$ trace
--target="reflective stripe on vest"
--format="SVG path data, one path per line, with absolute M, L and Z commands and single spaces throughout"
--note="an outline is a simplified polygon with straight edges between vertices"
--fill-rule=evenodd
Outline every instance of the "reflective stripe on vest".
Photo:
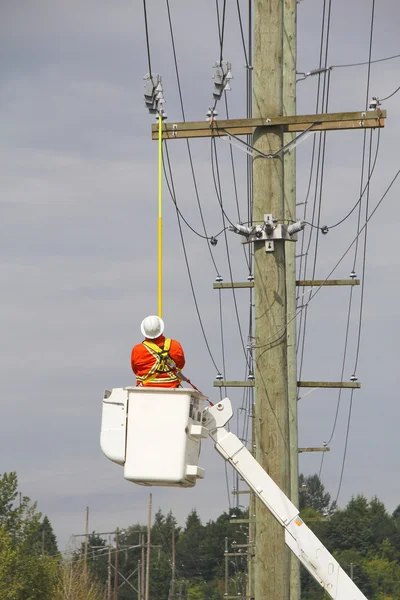
M 179 379 L 167 362 L 170 357 L 169 352 L 171 344 L 171 339 L 166 339 L 162 348 L 156 344 L 147 340 L 144 341 L 143 344 L 155 359 L 155 363 L 148 372 L 148 373 L 142 376 L 136 376 L 137 381 L 143 385 L 143 384 L 151 382 L 155 385 L 159 385 L 179 381 Z M 158 377 L 161 373 L 164 377 Z

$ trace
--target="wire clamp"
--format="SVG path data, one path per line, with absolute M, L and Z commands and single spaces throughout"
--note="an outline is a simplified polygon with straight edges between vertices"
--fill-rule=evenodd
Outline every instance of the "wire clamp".
M 256 226 L 247 226 L 240 224 L 228 227 L 230 230 L 246 238 L 242 243 L 247 244 L 261 241 L 265 242 L 265 248 L 266 252 L 274 252 L 274 241 L 297 241 L 297 233 L 304 229 L 306 224 L 305 221 L 300 221 L 287 225 L 283 223 L 279 223 L 279 220 L 271 214 L 264 214 L 264 224 Z

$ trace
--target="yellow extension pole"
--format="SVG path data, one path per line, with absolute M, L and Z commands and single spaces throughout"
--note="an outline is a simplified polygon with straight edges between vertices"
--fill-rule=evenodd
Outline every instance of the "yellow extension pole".
M 158 118 L 159 122 L 159 132 L 158 155 L 158 316 L 162 319 L 162 174 L 162 117 L 160 114 Z

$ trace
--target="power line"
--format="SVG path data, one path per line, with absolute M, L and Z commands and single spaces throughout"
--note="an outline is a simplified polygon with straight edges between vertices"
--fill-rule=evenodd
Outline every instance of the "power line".
M 188 274 L 190 285 L 195 306 L 200 326 L 209 355 L 212 362 L 218 374 L 221 373 L 214 359 L 205 331 L 201 316 L 195 291 L 191 272 L 186 249 L 180 218 L 179 212 L 176 211 L 182 246 L 183 251 Z M 177 204 L 175 190 L 170 162 L 169 157 L 167 144 L 165 144 L 168 167 L 170 177 L 171 187 L 172 192 L 174 196 L 174 203 L 177 208 Z
M 306 305 L 305 305 L 298 310 L 292 319 L 290 319 L 282 329 L 277 331 L 277 335 L 282 333 L 287 325 L 300 315 L 307 305 L 308 306 L 324 286 L 347 255 L 356 242 L 375 213 L 394 184 L 400 174 L 400 169 L 399 169 L 386 190 L 369 216 L 367 221 L 359 231 L 353 240 L 325 278 L 312 294 Z M 275 336 L 272 336 L 265 341 L 273 344 L 276 340 Z M 267 347 L 268 343 L 260 345 L 253 345 L 253 348 L 262 348 Z
M 220 274 L 210 246 L 210 236 L 208 236 L 204 217 L 200 199 L 195 171 L 189 140 L 186 140 L 186 143 L 193 182 L 199 212 L 205 237 L 207 238 L 207 244 L 210 256 L 216 272 L 217 276 Z M 174 35 L 169 0 L 166 0 L 168 18 L 171 41 L 172 46 L 175 70 L 181 109 L 183 121 L 186 121 L 180 78 Z
M 247 53 L 243 27 L 241 12 L 239 0 L 236 0 L 238 16 L 240 30 L 243 49 L 246 65 L 246 67 L 249 67 L 249 62 Z
M 321 89 L 321 77 L 323 74 L 323 80 L 321 106 L 321 112 L 327 112 L 328 108 L 330 81 L 330 70 L 326 87 L 327 72 L 326 70 L 328 55 L 330 29 L 331 7 L 331 1 L 329 2 L 327 23 L 325 36 L 325 24 L 327 8 L 327 0 L 324 0 L 322 16 L 320 46 L 318 83 L 315 110 L 318 114 Z M 319 135 L 319 141 L 315 181 L 314 196 L 311 221 L 314 222 L 317 205 L 317 198 L 320 173 L 321 168 L 321 176 L 323 179 L 323 173 L 326 138 L 326 133 Z M 298 336 L 297 341 L 297 346 L 299 346 L 301 341 L 300 359 L 300 367 L 299 372 L 301 375 L 303 364 L 306 338 L 308 305 L 306 303 L 305 312 L 301 311 Z M 308 256 L 313 236 L 313 228 L 311 228 L 308 240 L 306 251 L 304 253 L 305 236 L 303 236 L 301 251 L 301 258 L 299 268 L 299 279 L 306 279 L 308 266 Z M 307 195 L 304 208 L 304 215 L 303 219 L 307 221 L 308 199 L 311 188 L 315 157 L 316 147 L 316 136 L 313 143 L 310 173 Z M 318 248 L 318 234 L 315 244 L 315 249 L 314 266 L 316 263 Z M 318 213 L 320 214 L 322 198 L 322 182 L 320 186 L 319 209 Z M 304 274 L 302 277 L 303 255 L 305 256 L 304 261 Z M 321 156 L 322 142 L 323 148 L 322 156 L 323 160 L 321 165 Z M 323 63 L 324 50 L 325 46 L 325 60 Z
M 400 85 L 395 91 L 388 96 L 379 100 L 382 102 L 385 101 L 392 97 L 399 91 L 400 91 Z
M 331 65 L 325 68 L 324 70 L 331 70 L 337 68 L 348 68 L 353 67 L 370 65 L 399 58 L 400 58 L 400 54 L 395 55 L 375 60 L 356 63 L 347 64 Z M 308 72 L 297 72 L 298 75 L 303 75 L 304 77 L 295 81 L 297 82 L 302 81 L 307 78 L 311 76 L 319 74 L 321 68 L 315 69 Z
M 146 38 L 147 52 L 148 64 L 150 77 L 152 77 L 151 61 L 150 54 L 149 34 L 148 29 L 147 11 L 146 4 L 146 0 L 143 0 L 143 8 L 144 12 L 145 28 Z
M 224 232 L 228 266 L 231 284 L 233 284 L 233 276 L 228 242 L 225 225 L 225 220 L 226 214 L 223 207 L 221 182 L 220 179 L 217 153 L 216 148 L 216 142 L 214 138 L 211 138 L 211 157 L 213 176 L 216 193 L 221 209 L 223 225 L 225 229 Z M 247 353 L 245 347 L 238 309 L 235 290 L 232 285 L 232 294 L 236 316 L 237 323 L 242 346 L 246 361 L 248 361 Z M 214 169 L 214 154 L 215 153 L 215 172 Z M 214 153 L 213 154 L 213 146 L 214 148 Z
M 400 58 L 400 54 L 399 54 L 387 57 L 385 57 L 380 59 L 362 62 L 357 63 L 347 64 L 332 65 L 331 68 L 344 68 L 360 66 L 369 65 L 378 63 L 391 60 L 393 59 Z
M 366 260 L 368 233 L 368 225 L 369 201 L 370 187 L 369 183 L 371 171 L 372 143 L 372 132 L 371 130 L 370 139 L 368 166 L 368 177 L 366 203 L 365 211 L 364 240 L 361 289 L 360 307 L 358 327 L 357 344 L 356 355 L 354 367 L 354 377 L 357 369 L 359 354 L 361 337 L 365 289 Z M 366 109 L 368 106 L 370 81 L 373 38 L 375 11 L 375 0 L 372 0 L 369 51 L 369 61 L 366 86 Z M 340 494 L 347 454 L 348 441 L 352 409 L 353 393 L 351 397 L 349 410 L 345 444 L 341 472 L 336 499 L 336 504 Z M 362 187 L 364 175 L 364 166 L 366 146 L 366 130 L 364 136 L 361 179 L 360 183 L 360 187 Z M 358 246 L 357 242 L 355 253 L 354 265 L 355 265 Z M 361 209 L 361 202 L 360 207 L 359 216 Z
M 217 20 L 219 37 L 220 45 L 220 61 L 222 64 L 223 56 L 223 49 L 224 39 L 225 27 L 226 5 L 226 0 L 224 0 L 223 5 L 222 24 L 220 23 L 219 6 L 219 0 L 216 0 L 216 4 Z
M 179 215 L 188 228 L 197 236 L 203 239 L 208 240 L 212 240 L 217 238 L 221 233 L 221 232 L 214 236 L 209 237 L 200 233 L 193 228 L 184 216 L 182 212 L 176 203 L 175 197 L 171 188 L 167 175 L 165 163 L 165 160 L 163 160 L 163 170 L 165 179 L 170 196 L 174 204 L 177 211 L 178 211 Z M 163 156 L 165 155 L 164 148 L 163 150 Z
M 375 156 L 373 165 L 370 173 L 369 174 L 368 179 L 357 201 L 350 211 L 341 220 L 336 223 L 332 225 L 326 225 L 327 229 L 330 230 L 340 225 L 349 218 L 354 211 L 360 203 L 366 191 L 369 187 L 370 182 L 375 168 L 378 156 L 380 141 L 380 135 L 381 131 L 378 128 L 378 136 Z M 305 222 L 311 227 L 317 228 L 318 227 L 312 224 L 313 223 Z

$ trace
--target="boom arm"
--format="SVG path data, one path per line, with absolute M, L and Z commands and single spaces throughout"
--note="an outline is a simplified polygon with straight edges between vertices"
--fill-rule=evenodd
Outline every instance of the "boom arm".
M 230 399 L 226 398 L 216 405 L 204 410 L 203 415 L 203 426 L 208 429 L 209 435 L 215 443 L 215 447 L 224 459 L 230 463 L 246 482 L 260 500 L 285 529 L 285 542 L 311 574 L 332 598 L 339 600 L 368 600 L 362 593 L 333 557 L 299 516 L 299 511 L 250 453 L 238 438 L 224 427 L 233 415 Z

